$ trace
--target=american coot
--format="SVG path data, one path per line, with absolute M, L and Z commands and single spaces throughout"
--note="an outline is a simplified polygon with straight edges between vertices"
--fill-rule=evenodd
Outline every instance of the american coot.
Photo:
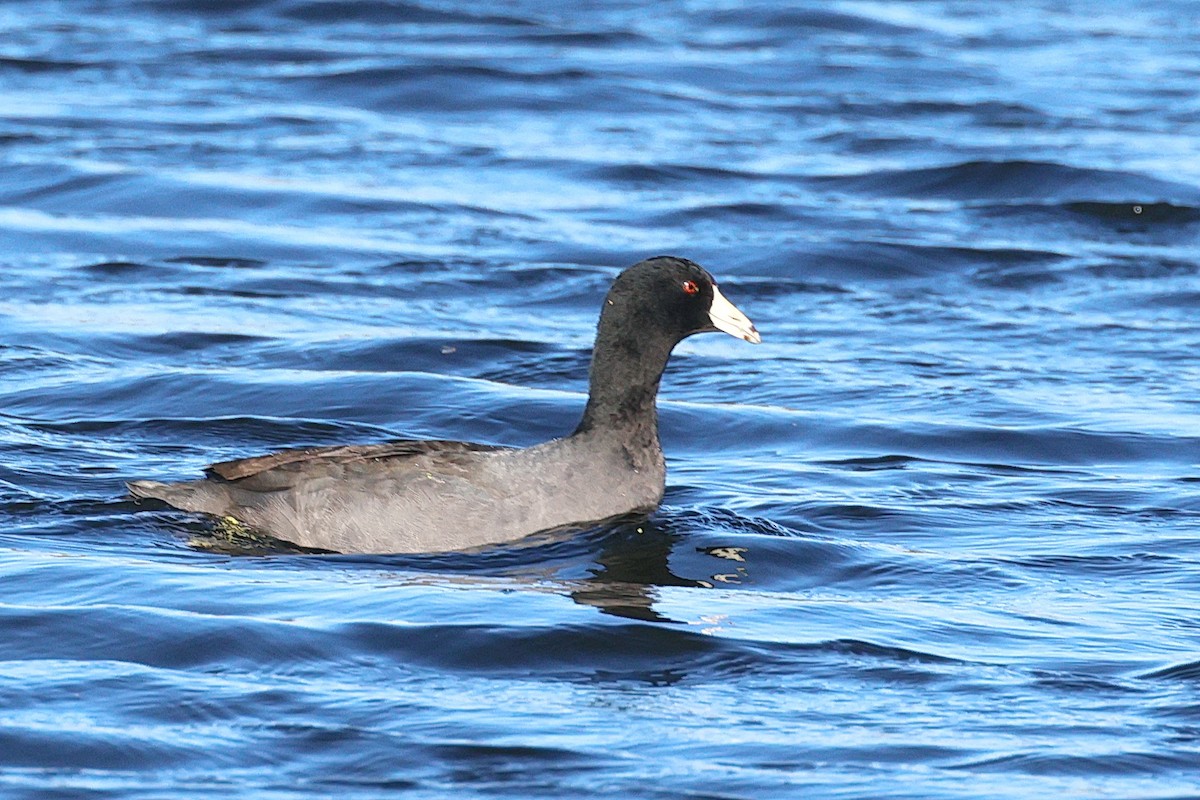
M 297 449 L 211 465 L 202 480 L 174 483 L 135 480 L 127 485 L 133 498 L 156 498 L 182 510 L 230 518 L 248 527 L 307 548 L 356 553 L 404 553 L 460 550 L 514 540 L 535 532 L 581 526 L 656 509 L 665 491 L 665 464 L 658 437 L 656 399 L 660 378 L 674 345 L 691 334 L 721 330 L 755 344 L 762 340 L 750 320 L 722 296 L 709 272 L 687 259 L 663 256 L 644 260 L 618 275 L 602 307 L 590 370 L 590 392 L 581 422 L 571 435 L 523 449 L 450 441 L 410 441 Z

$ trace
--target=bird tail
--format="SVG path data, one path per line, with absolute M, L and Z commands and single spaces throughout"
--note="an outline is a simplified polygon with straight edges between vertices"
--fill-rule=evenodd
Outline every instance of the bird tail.
M 137 480 L 126 483 L 131 498 L 138 499 L 156 499 L 182 510 L 221 516 L 225 514 L 229 506 L 229 497 L 223 487 L 210 481 L 204 480 L 170 483 L 146 480 Z

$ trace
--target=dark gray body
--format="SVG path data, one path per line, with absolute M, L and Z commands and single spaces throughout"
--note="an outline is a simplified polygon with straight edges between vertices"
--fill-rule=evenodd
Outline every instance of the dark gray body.
M 604 432 L 580 434 L 524 449 L 493 448 L 454 442 L 396 442 L 370 446 L 318 448 L 214 465 L 205 480 L 171 484 L 146 481 L 130 482 L 133 496 L 157 498 L 181 509 L 236 519 L 246 525 L 307 548 L 358 553 L 408 553 L 468 549 L 517 539 L 531 533 L 580 525 L 656 508 L 664 496 L 665 465 L 660 448 L 631 450 L 621 438 Z

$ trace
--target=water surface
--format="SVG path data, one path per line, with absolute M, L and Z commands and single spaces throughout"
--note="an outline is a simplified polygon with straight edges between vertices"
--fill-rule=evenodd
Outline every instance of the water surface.
M 586 4 L 262 0 L 246 3 L 16 2 L 0 6 L 0 783 L 11 798 L 604 797 L 1195 797 L 1200 780 L 1200 430 L 1197 426 L 1200 337 L 1200 43 L 1179 30 L 1191 4 L 1060 3 L 874 2 Z M 660 402 L 669 473 L 665 506 L 648 521 L 474 553 L 386 558 L 215 551 L 203 521 L 123 501 L 124 479 L 194 477 L 206 463 L 291 446 L 428 436 L 522 445 L 569 432 L 579 417 L 599 299 L 620 267 L 662 252 L 703 262 L 765 335 L 757 348 L 724 336 L 693 337 L 676 350 Z

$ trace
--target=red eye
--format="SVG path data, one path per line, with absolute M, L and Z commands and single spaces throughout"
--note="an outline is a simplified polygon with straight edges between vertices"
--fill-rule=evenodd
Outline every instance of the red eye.
M 688 280 L 682 283 L 682 288 L 685 293 L 689 295 L 696 295 L 699 291 L 699 287 L 694 281 Z

